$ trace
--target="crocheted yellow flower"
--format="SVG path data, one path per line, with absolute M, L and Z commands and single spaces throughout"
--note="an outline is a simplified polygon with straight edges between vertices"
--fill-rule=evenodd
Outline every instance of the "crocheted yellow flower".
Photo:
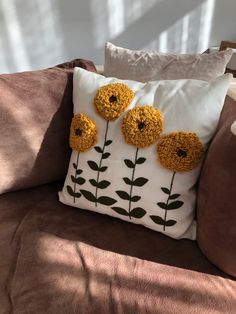
M 196 167 L 200 160 L 202 156 L 203 152 L 203 146 L 198 137 L 195 133 L 187 132 L 174 132 L 162 137 L 159 142 L 157 148 L 158 155 L 160 163 L 166 168 L 175 172 L 182 172 L 189 171 Z
M 134 97 L 134 93 L 126 84 L 118 83 L 114 83 L 103 86 L 99 88 L 96 95 L 94 99 L 94 104 L 98 112 L 104 119 L 109 121 L 117 119 L 121 115 L 131 102 Z
M 151 106 L 139 106 L 130 110 L 125 116 L 122 123 L 122 132 L 127 143 L 132 144 L 140 148 L 146 147 L 150 145 L 156 141 L 159 137 L 163 129 L 163 124 L 162 113 L 157 109 Z
M 97 128 L 95 122 L 92 120 L 86 115 L 82 113 L 77 113 L 73 118 L 71 123 L 70 132 L 70 147 L 74 150 L 79 152 L 83 152 L 91 148 L 96 143 L 97 139 Z

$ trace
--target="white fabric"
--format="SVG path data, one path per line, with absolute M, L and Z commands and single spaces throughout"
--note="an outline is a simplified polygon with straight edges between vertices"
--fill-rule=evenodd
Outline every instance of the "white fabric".
M 226 66 L 233 54 L 233 50 L 231 49 L 216 52 L 201 54 L 182 54 L 160 53 L 156 51 L 132 50 L 116 46 L 108 42 L 105 47 L 104 75 L 108 77 L 116 77 L 120 79 L 125 79 L 134 80 L 142 82 L 170 79 L 189 79 L 210 80 L 222 75 L 225 71 Z
M 188 131 L 196 133 L 206 148 L 215 131 L 230 81 L 232 76 L 227 74 L 209 82 L 197 80 L 170 80 L 149 82 L 145 84 L 133 81 L 124 81 L 114 78 L 107 78 L 80 68 L 74 68 L 74 89 L 73 93 L 74 113 L 84 113 L 96 122 L 98 133 L 98 141 L 97 146 L 103 146 L 106 121 L 99 116 L 93 104 L 94 97 L 99 87 L 110 83 L 121 82 L 126 84 L 135 92 L 135 96 L 127 110 L 140 105 L 147 105 L 154 106 L 163 112 L 164 122 L 163 136 L 173 131 Z M 139 149 L 138 156 L 146 158 L 145 163 L 136 166 L 135 177 L 144 177 L 149 180 L 143 187 L 133 187 L 133 195 L 138 195 L 142 197 L 137 203 L 132 203 L 132 207 L 141 207 L 148 213 L 142 218 L 131 218 L 118 214 L 109 207 L 98 203 L 97 207 L 82 196 L 73 203 L 73 198 L 67 192 L 66 185 L 72 186 L 71 176 L 75 171 L 72 163 L 76 163 L 77 153 L 73 150 L 68 172 L 63 190 L 59 193 L 60 201 L 66 204 L 112 216 L 131 222 L 143 225 L 177 239 L 182 238 L 196 239 L 196 224 L 194 220 L 195 214 L 194 210 L 196 195 L 195 186 L 200 170 L 200 165 L 190 172 L 177 173 L 174 180 L 172 193 L 180 193 L 179 199 L 185 203 L 179 209 L 167 211 L 167 219 L 177 220 L 176 224 L 163 230 L 163 226 L 156 224 L 150 219 L 150 215 L 157 215 L 164 218 L 165 211 L 157 206 L 157 202 L 166 202 L 167 195 L 162 191 L 161 187 L 169 188 L 173 172 L 164 168 L 158 161 L 156 152 L 157 142 L 147 148 Z M 112 206 L 118 206 L 127 209 L 128 201 L 120 199 L 116 192 L 118 190 L 129 192 L 129 187 L 123 180 L 124 176 L 131 178 L 132 170 L 125 165 L 124 159 L 134 160 L 136 147 L 125 143 L 121 130 L 121 125 L 125 112 L 117 120 L 109 122 L 108 135 L 107 139 L 111 139 L 113 143 L 106 148 L 106 152 L 110 152 L 112 156 L 102 161 L 102 166 L 108 166 L 107 171 L 100 173 L 100 180 L 110 181 L 111 185 L 104 189 L 98 189 L 98 196 L 109 196 L 118 201 Z M 91 160 L 99 163 L 99 153 L 92 147 L 88 152 L 80 153 L 79 162 L 79 168 L 83 170 L 83 176 L 86 180 L 85 184 L 81 186 L 77 185 L 77 192 L 82 189 L 95 193 L 95 188 L 90 184 L 89 179 L 96 179 L 96 173 L 88 167 L 87 161 Z

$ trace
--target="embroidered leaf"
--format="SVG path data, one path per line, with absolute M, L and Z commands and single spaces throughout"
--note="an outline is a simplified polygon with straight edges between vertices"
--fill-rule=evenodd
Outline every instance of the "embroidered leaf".
M 68 194 L 69 194 L 74 197 L 78 197 L 77 198 L 81 197 L 81 193 L 77 192 L 74 192 L 72 188 L 70 188 L 72 187 L 68 185 L 66 186 L 67 190 Z
M 126 200 L 130 200 L 130 196 L 127 192 L 123 191 L 116 191 L 116 192 L 120 198 Z
M 129 159 L 125 159 L 124 161 L 127 167 L 130 168 L 134 168 L 135 167 L 134 163 L 130 160 Z
M 99 170 L 99 168 L 97 164 L 98 163 L 96 163 L 93 161 L 89 161 L 87 162 L 89 166 L 92 170 L 97 171 Z
M 146 158 L 141 157 L 136 160 L 136 164 L 143 164 L 146 160 Z
M 170 190 L 169 189 L 165 187 L 161 187 L 161 189 L 164 193 L 169 195 L 170 194 Z
M 167 210 L 174 210 L 180 208 L 184 203 L 181 201 L 175 201 L 173 202 L 168 204 Z
M 76 169 L 76 174 L 79 175 L 84 171 L 80 169 L 78 169 L 77 171 Z
M 73 176 L 71 176 L 72 183 L 73 182 L 77 184 L 82 185 L 87 181 L 83 178 L 81 177 L 76 178 Z
M 94 179 L 89 179 L 90 184 L 95 187 L 97 187 L 97 181 Z
M 76 163 L 73 163 L 74 170 L 75 169 L 77 169 L 77 167 Z
M 160 225 L 165 225 L 165 223 L 164 219 L 159 216 L 151 215 L 150 217 L 153 222 Z
M 102 153 L 103 151 L 101 147 L 97 146 L 94 147 L 94 148 L 98 153 Z
M 124 177 L 123 179 L 125 183 L 129 185 L 133 185 L 133 183 L 128 177 Z
M 112 142 L 112 140 L 108 140 L 105 142 L 105 146 L 109 146 Z
M 167 208 L 167 207 L 166 203 L 160 202 L 158 202 L 157 205 L 161 208 L 166 210 Z
M 179 194 L 171 194 L 173 195 L 169 196 L 169 199 L 175 199 L 179 197 L 181 195 Z
M 80 191 L 82 194 L 87 200 L 95 203 L 97 200 L 95 196 L 90 192 L 85 190 L 80 190 Z
M 106 166 L 102 166 L 104 167 L 100 167 L 99 170 L 101 172 L 105 172 L 106 171 L 108 167 Z
M 102 157 L 103 159 L 107 159 L 111 154 L 107 152 L 103 154 Z
M 135 195 L 137 196 L 133 196 L 131 199 L 132 202 L 136 202 L 140 200 L 141 198 L 142 197 Z
M 130 213 L 131 216 L 135 218 L 142 218 L 146 213 L 146 212 L 143 208 L 139 207 L 137 207 L 133 209 Z
M 169 227 L 174 225 L 178 222 L 174 220 L 169 220 L 165 222 L 165 226 L 169 226 Z
M 109 206 L 112 205 L 117 202 L 115 199 L 105 196 L 102 196 L 98 198 L 97 202 L 101 204 Z
M 134 186 L 139 186 L 140 187 L 144 185 L 148 182 L 148 179 L 147 179 L 143 177 L 140 177 L 136 179 L 133 183 Z
M 112 207 L 110 208 L 119 214 L 126 216 L 129 216 L 129 213 L 124 209 L 120 207 Z
M 97 184 L 97 186 L 98 188 L 103 189 L 107 188 L 111 183 L 109 181 L 103 180 L 101 181 Z

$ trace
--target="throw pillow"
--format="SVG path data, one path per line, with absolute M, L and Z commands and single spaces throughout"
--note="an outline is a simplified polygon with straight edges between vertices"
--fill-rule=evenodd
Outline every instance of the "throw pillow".
M 6 192 L 38 185 L 61 179 L 66 175 L 70 154 L 69 146 L 67 140 L 69 134 L 68 129 L 73 113 L 72 92 L 73 70 L 74 66 L 80 66 L 95 71 L 95 68 L 92 62 L 81 59 L 77 59 L 48 69 L 43 70 L 11 74 L 0 75 L 0 163 L 1 167 L 0 174 L 0 194 Z
M 174 79 L 189 79 L 210 80 L 222 75 L 225 71 L 226 66 L 230 59 L 233 53 L 233 49 L 205 54 L 164 54 L 153 51 L 134 51 L 116 46 L 110 43 L 106 43 L 105 48 L 104 75 L 108 77 L 116 77 L 122 79 L 136 80 L 142 82 L 157 80 Z
M 236 137 L 234 133 L 234 129 L 236 117 L 236 101 L 227 96 L 216 133 L 211 143 L 205 160 L 202 169 L 201 175 L 199 181 L 199 190 L 197 200 L 197 214 L 198 222 L 197 237 L 198 243 L 203 252 L 209 259 L 213 263 L 227 273 L 236 276 L 236 251 L 235 247 L 236 239 L 236 230 L 235 226 L 236 218 L 236 206 L 235 202 L 236 188 L 235 182 L 236 172 L 235 168 L 236 152 Z
M 196 239 L 196 223 L 194 222 L 195 186 L 198 176 L 203 153 L 215 130 L 231 77 L 230 73 L 210 82 L 210 83 L 198 80 L 181 80 L 155 81 L 144 84 L 136 81 L 124 81 L 114 78 L 106 78 L 98 74 L 91 73 L 83 69 L 75 68 L 73 85 L 74 117 L 71 124 L 70 137 L 70 145 L 73 150 L 68 172 L 63 190 L 59 194 L 61 202 L 73 206 L 98 212 L 120 218 L 127 221 L 142 225 L 175 238 L 183 238 Z

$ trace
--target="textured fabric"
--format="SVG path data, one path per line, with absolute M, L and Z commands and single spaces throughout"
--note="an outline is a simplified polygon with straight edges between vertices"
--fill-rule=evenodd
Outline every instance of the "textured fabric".
M 223 273 L 216 268 L 202 255 L 195 242 L 188 240 L 181 240 L 177 241 L 137 225 L 131 225 L 111 217 L 66 206 L 57 201 L 58 183 L 23 191 L 13 192 L 0 196 L 0 267 L 1 271 L 0 294 L 1 314 L 15 313 L 20 314 L 32 313 L 43 314 L 78 314 L 102 314 L 109 313 L 128 314 L 159 313 L 168 314 L 187 313 L 196 314 L 221 313 L 234 314 L 236 306 L 236 281 Z
M 38 185 L 62 178 L 65 176 L 70 154 L 70 150 L 68 145 L 69 127 L 73 109 L 72 98 L 72 89 L 73 67 L 80 66 L 89 70 L 96 71 L 92 62 L 80 59 L 77 59 L 49 69 L 5 75 L 0 75 L 0 164 L 1 168 L 0 175 L 0 194 L 5 192 Z
M 236 119 L 236 101 L 227 96 L 216 134 L 210 146 L 205 160 L 200 178 L 199 185 L 197 214 L 198 216 L 198 229 L 197 236 L 199 245 L 206 256 L 216 265 L 228 273 L 236 276 L 236 229 L 235 225 L 236 221 L 236 203 L 235 199 L 236 191 L 235 179 L 236 175 L 236 169 L 235 165 L 236 157 L 236 136 L 232 134 L 231 129 L 232 122 Z
M 72 154 L 68 172 L 63 190 L 59 195 L 62 202 L 72 206 L 79 207 L 120 218 L 127 221 L 143 225 L 154 230 L 159 231 L 174 238 L 196 239 L 195 206 L 195 185 L 200 171 L 201 159 L 194 159 L 194 166 L 186 161 L 185 173 L 178 166 L 183 165 L 190 155 L 198 156 L 199 146 L 195 145 L 197 136 L 202 147 L 206 148 L 215 131 L 228 87 L 232 76 L 227 74 L 209 82 L 197 80 L 174 80 L 154 81 L 145 84 L 133 81 L 123 81 L 113 78 L 105 78 L 100 75 L 75 67 L 74 74 L 74 90 L 73 94 L 74 108 L 74 114 L 83 113 L 95 122 L 97 129 L 97 144 L 86 151 L 78 153 L 75 146 Z M 196 133 L 186 145 L 176 138 L 157 151 L 158 144 L 163 143 L 163 138 L 154 138 L 154 142 L 147 147 L 138 148 L 134 145 L 127 144 L 121 130 L 123 118 L 130 114 L 129 109 L 140 108 L 158 109 L 163 114 L 163 136 L 170 136 L 170 132 L 188 132 L 186 142 L 191 133 Z M 120 85 L 107 85 L 110 83 L 125 83 L 126 92 L 128 88 L 135 93 L 134 99 L 129 103 L 125 112 L 117 119 L 108 123 L 97 111 L 94 104 L 94 98 L 99 90 L 104 92 L 107 87 L 110 94 L 118 90 L 117 99 L 119 110 L 129 97 L 129 93 L 124 94 L 117 89 Z M 152 123 L 154 114 L 150 113 L 147 117 L 146 125 L 138 135 L 137 142 L 146 130 L 151 137 L 158 125 L 159 118 Z M 144 121 L 142 116 L 133 120 L 134 124 L 127 126 L 126 136 L 133 135 L 136 124 Z M 109 109 L 107 113 L 111 114 L 116 106 L 113 102 L 109 103 L 105 97 L 101 102 L 101 111 L 105 106 L 105 102 Z M 177 156 L 177 152 L 184 149 L 185 159 Z M 170 160 L 169 167 L 162 163 Z M 72 129 L 73 140 L 80 137 L 75 136 Z M 110 90 L 111 86 L 115 86 L 114 90 Z M 79 130 L 85 134 L 85 129 Z M 177 133 L 181 136 L 186 133 Z M 177 149 L 172 149 L 175 144 Z
M 164 54 L 153 51 L 134 51 L 116 46 L 110 43 L 106 43 L 105 48 L 104 75 L 110 77 L 115 77 L 122 79 L 136 80 L 142 82 L 165 79 L 198 79 L 207 81 L 215 78 L 223 74 L 225 71 L 226 66 L 230 59 L 233 53 L 233 49 L 207 54 Z

